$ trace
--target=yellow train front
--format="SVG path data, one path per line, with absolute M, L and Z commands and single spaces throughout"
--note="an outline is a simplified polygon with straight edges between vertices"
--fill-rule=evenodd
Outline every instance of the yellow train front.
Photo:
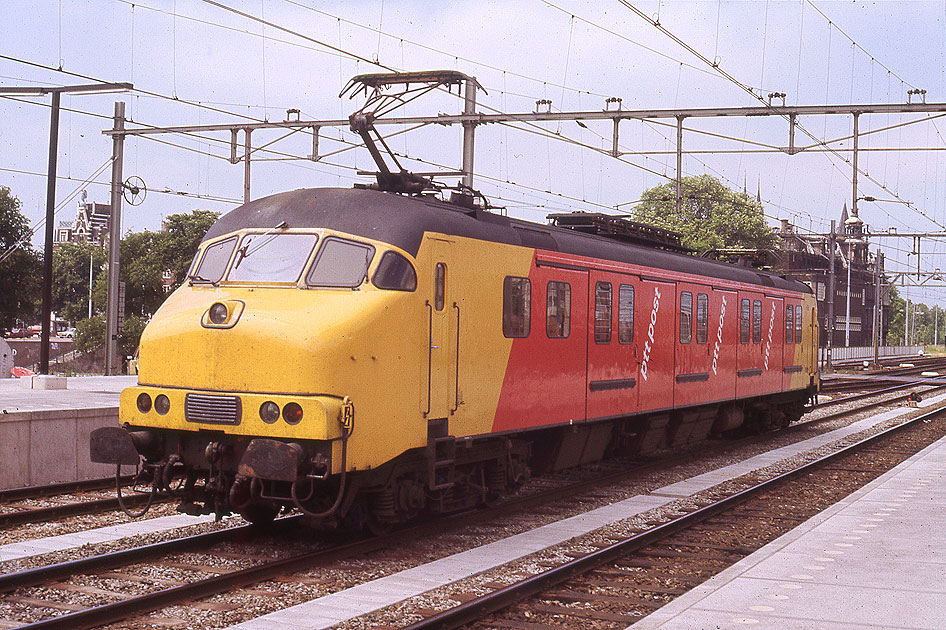
M 165 301 L 140 339 L 139 384 L 122 392 L 119 426 L 97 430 L 91 440 L 92 461 L 141 466 L 141 480 L 180 498 L 183 512 L 225 514 L 237 511 L 253 522 L 271 519 L 281 510 L 298 509 L 316 522 L 379 530 L 424 513 L 440 513 L 473 506 L 512 490 L 534 470 L 560 469 L 600 459 L 610 453 L 645 454 L 742 429 L 767 430 L 797 420 L 817 386 L 817 314 L 810 288 L 783 277 L 568 229 L 526 223 L 467 206 L 360 189 L 306 189 L 249 202 L 222 217 L 206 235 L 184 285 Z
M 458 318 L 467 315 L 457 294 L 446 295 L 445 266 L 428 262 L 450 244 L 424 231 L 432 222 L 469 219 L 460 208 L 445 215 L 442 202 L 424 202 L 373 191 L 321 189 L 279 194 L 244 205 L 221 218 L 206 235 L 184 285 L 166 300 L 145 330 L 140 343 L 139 384 L 122 392 L 120 414 L 123 426 L 96 431 L 91 446 L 93 461 L 144 466 L 143 479 L 180 498 L 182 512 L 226 514 L 235 511 L 256 522 L 271 519 L 282 508 L 294 507 L 319 520 L 385 527 L 430 507 L 433 492 L 437 510 L 458 509 L 497 494 L 521 476 L 525 446 L 508 440 L 485 449 L 471 442 L 461 454 L 445 440 L 447 427 L 427 419 L 448 418 L 470 395 L 481 403 L 466 406 L 464 417 L 479 416 L 486 426 L 466 426 L 468 433 L 487 433 L 505 363 L 499 348 L 494 361 L 488 348 L 480 348 L 483 383 L 492 383 L 494 392 L 460 392 L 456 371 Z M 482 490 L 472 493 L 451 492 L 452 481 L 436 481 L 449 471 L 451 478 L 459 468 Z M 418 284 L 416 266 L 442 275 Z M 488 304 L 500 298 L 472 285 L 467 298 L 483 293 Z

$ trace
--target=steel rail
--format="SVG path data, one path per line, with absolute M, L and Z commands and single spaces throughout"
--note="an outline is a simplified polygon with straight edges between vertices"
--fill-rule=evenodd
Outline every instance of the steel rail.
M 0 513 L 0 527 L 7 527 L 13 525 L 44 521 L 72 516 L 102 512 L 109 510 L 116 510 L 120 507 L 117 498 L 106 498 L 31 509 Z M 140 505 L 148 500 L 148 495 L 135 494 L 124 499 L 126 505 Z M 157 497 L 155 502 L 166 502 L 170 499 L 163 497 Z
M 815 408 L 818 409 L 856 401 L 897 391 L 911 388 L 932 385 L 926 381 L 915 381 L 917 382 L 903 383 L 872 391 L 845 396 L 821 403 L 818 403 Z M 925 392 L 937 391 L 946 388 L 946 385 L 937 385 Z M 899 396 L 879 402 L 885 403 L 891 401 L 897 401 L 906 398 Z
M 0 490 L 0 503 L 25 499 L 45 497 L 60 494 L 114 488 L 116 478 L 112 477 L 87 480 L 56 483 L 44 485 L 30 486 Z M 125 476 L 122 481 L 126 483 L 132 481 L 133 476 Z
M 905 401 L 909 397 L 909 393 L 904 395 L 896 396 L 879 401 L 871 402 L 852 410 L 841 410 L 813 420 L 793 424 L 788 429 L 812 426 L 853 414 L 883 406 L 887 406 L 895 402 Z M 928 392 L 940 390 L 946 388 L 946 385 L 938 385 L 930 390 L 925 390 Z M 874 392 L 865 397 L 876 395 L 878 394 Z M 842 401 L 847 403 L 847 400 Z
M 228 542 L 251 536 L 254 531 L 254 525 L 244 525 L 237 527 L 198 534 L 181 538 L 154 543 L 148 545 L 87 557 L 0 575 L 0 593 L 7 592 L 17 588 L 27 587 L 68 578 L 78 574 L 99 571 L 146 560 L 160 555 L 192 548 L 201 548 L 222 542 Z M 298 516 L 276 521 L 277 526 L 288 527 Z
M 36 622 L 22 627 L 33 629 L 61 628 L 65 630 L 91 628 L 155 610 L 165 606 L 216 594 L 338 559 L 389 547 L 403 541 L 410 541 L 451 523 L 490 519 L 619 480 L 629 475 L 673 464 L 675 460 L 691 458 L 689 453 L 678 458 L 662 459 L 525 496 L 515 497 L 501 504 L 479 512 L 462 512 L 434 522 L 422 523 L 383 537 L 372 538 L 248 568 L 165 590 Z M 62 579 L 84 572 L 91 572 L 149 559 L 161 554 L 196 547 L 202 547 L 248 535 L 251 525 L 234 528 L 61 563 L 0 576 L 0 592 Z M 845 411 L 809 422 L 814 424 L 852 413 Z M 276 521 L 288 526 L 301 517 L 296 516 Z M 787 427 L 788 431 L 807 425 L 803 423 Z M 889 404 L 889 399 L 864 408 Z M 757 440 L 760 436 L 751 436 L 745 440 Z
M 21 626 L 25 630 L 82 630 L 118 621 L 174 604 L 201 598 L 253 584 L 278 576 L 310 568 L 319 564 L 375 551 L 417 539 L 451 523 L 469 524 L 472 520 L 485 520 L 538 505 L 625 477 L 629 474 L 666 465 L 668 460 L 661 460 L 521 497 L 515 497 L 506 502 L 478 512 L 462 512 L 437 521 L 422 523 L 382 537 L 371 538 L 251 567 L 164 590 L 51 618 Z M 66 578 L 80 573 L 112 568 L 116 566 L 143 560 L 171 551 L 204 546 L 238 537 L 236 532 L 247 532 L 251 526 L 225 530 L 57 564 L 0 576 L 0 592 Z M 276 522 L 289 522 L 302 517 L 291 517 Z
M 575 576 L 612 561 L 728 510 L 769 489 L 784 481 L 803 475 L 858 450 L 942 413 L 943 409 L 937 408 L 901 424 L 846 446 L 830 454 L 817 459 L 706 506 L 606 547 L 514 584 L 499 589 L 410 625 L 404 630 L 422 630 L 452 628 L 477 621 L 522 599 L 562 583 Z

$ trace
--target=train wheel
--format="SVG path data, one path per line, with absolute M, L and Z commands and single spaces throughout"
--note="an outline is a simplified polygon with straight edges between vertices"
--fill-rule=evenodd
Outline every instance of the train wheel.
M 266 526 L 273 522 L 280 510 L 279 506 L 271 503 L 253 502 L 238 512 L 246 520 L 256 526 Z

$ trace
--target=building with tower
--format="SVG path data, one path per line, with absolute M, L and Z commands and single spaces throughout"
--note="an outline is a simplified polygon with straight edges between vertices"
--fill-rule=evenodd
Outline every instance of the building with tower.
M 72 223 L 66 222 L 61 222 L 54 232 L 54 244 L 67 243 L 91 243 L 104 248 L 108 246 L 109 225 L 111 213 L 110 205 L 87 201 L 87 191 L 83 190 L 78 205 L 75 219 Z

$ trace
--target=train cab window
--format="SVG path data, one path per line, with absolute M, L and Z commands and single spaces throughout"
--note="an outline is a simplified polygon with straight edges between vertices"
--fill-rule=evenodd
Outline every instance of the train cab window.
M 706 344 L 708 340 L 708 295 L 700 293 L 697 297 L 696 328 L 696 342 L 699 344 Z
M 691 343 L 692 337 L 692 292 L 681 292 L 680 297 L 679 322 L 679 339 L 681 344 L 687 344 Z
M 795 307 L 795 343 L 802 343 L 802 334 L 803 330 L 802 323 L 802 308 L 800 305 Z
M 762 302 L 756 299 L 753 303 L 752 334 L 752 339 L 753 343 L 761 343 L 762 331 Z
M 354 288 L 360 286 L 366 275 L 367 269 L 374 254 L 374 246 L 345 240 L 333 237 L 327 237 L 323 242 L 318 252 L 314 263 L 306 279 L 309 286 Z
M 400 253 L 393 251 L 387 251 L 383 255 L 372 279 L 375 286 L 382 289 L 405 291 L 416 291 L 417 281 L 416 272 L 410 262 Z
M 563 282 L 550 281 L 547 286 L 547 335 L 551 338 L 567 338 L 570 333 L 570 284 Z
M 435 270 L 434 297 L 434 307 L 436 311 L 442 311 L 444 307 L 445 297 L 445 277 L 446 271 L 444 263 L 437 263 Z
M 284 233 L 271 234 L 246 234 L 242 239 L 227 279 L 234 282 L 272 282 L 295 283 L 299 278 L 308 259 L 319 237 L 314 234 Z
M 751 313 L 750 299 L 744 299 L 741 301 L 740 324 L 740 343 L 745 344 L 749 343 L 750 339 Z
M 237 241 L 237 237 L 231 237 L 206 247 L 202 257 L 195 270 L 188 276 L 191 282 L 208 282 L 213 283 L 221 280 Z
M 793 343 L 794 327 L 794 309 L 792 305 L 786 305 L 785 324 L 785 343 L 789 344 Z
M 606 282 L 597 282 L 595 289 L 594 337 L 596 343 L 602 344 L 606 344 L 610 343 L 611 337 L 612 288 L 610 283 Z
M 508 338 L 517 338 L 528 337 L 530 331 L 531 299 L 531 285 L 528 278 L 508 276 L 504 278 L 503 291 L 503 310 L 502 323 L 504 336 Z
M 624 344 L 632 343 L 634 339 L 634 309 L 635 295 L 633 286 L 623 284 L 619 286 L 619 298 L 618 331 L 619 343 Z

